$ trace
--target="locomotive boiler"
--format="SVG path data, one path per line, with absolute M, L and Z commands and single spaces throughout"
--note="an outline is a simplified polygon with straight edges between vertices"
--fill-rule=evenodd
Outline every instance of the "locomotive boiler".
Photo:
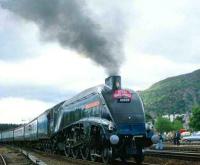
M 53 152 L 63 152 L 68 157 L 88 159 L 95 161 L 101 158 L 106 165 L 114 159 L 120 158 L 124 161 L 130 157 L 134 157 L 137 163 L 141 163 L 144 158 L 143 149 L 150 146 L 154 142 L 156 142 L 157 136 L 153 134 L 153 132 L 145 127 L 145 116 L 142 102 L 138 94 L 132 90 L 121 88 L 121 76 L 110 76 L 105 80 L 105 84 L 88 89 L 82 92 L 71 99 L 64 101 L 49 109 L 28 124 L 12 130 L 1 132 L 1 142 L 12 142 L 19 145 L 29 144 L 30 145 L 45 150 L 49 150 Z

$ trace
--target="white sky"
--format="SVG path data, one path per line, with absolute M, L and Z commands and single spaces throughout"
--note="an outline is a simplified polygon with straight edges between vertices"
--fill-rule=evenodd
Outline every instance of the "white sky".
M 104 83 L 106 75 L 103 68 L 97 65 L 89 59 L 87 59 L 74 51 L 61 48 L 57 43 L 45 43 L 40 41 L 39 32 L 37 26 L 22 19 L 0 8 L 0 123 L 19 123 L 33 119 L 35 117 L 46 109 L 59 102 L 72 96 L 80 91 L 92 86 Z M 124 49 L 126 60 L 123 64 L 119 74 L 122 76 L 122 85 L 137 90 L 142 90 L 146 89 L 156 82 L 165 78 L 193 71 L 200 68 L 200 25 L 199 21 L 200 13 L 198 7 L 200 4 L 199 0 L 162 0 L 164 1 L 154 0 L 150 1 L 146 0 L 139 0 L 133 1 L 129 0 L 121 1 L 115 1 L 98 0 L 94 1 L 89 1 L 89 8 L 100 25 L 104 25 L 104 28 L 122 28 L 116 18 L 120 17 L 119 21 L 126 22 L 124 27 L 126 30 L 126 34 L 124 38 Z M 115 14 L 119 10 L 118 15 Z

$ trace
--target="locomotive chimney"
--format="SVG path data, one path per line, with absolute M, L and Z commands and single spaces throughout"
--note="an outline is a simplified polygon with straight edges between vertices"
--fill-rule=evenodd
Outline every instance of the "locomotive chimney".
M 121 76 L 109 76 L 109 77 L 105 79 L 105 84 L 111 88 L 113 90 L 121 89 Z

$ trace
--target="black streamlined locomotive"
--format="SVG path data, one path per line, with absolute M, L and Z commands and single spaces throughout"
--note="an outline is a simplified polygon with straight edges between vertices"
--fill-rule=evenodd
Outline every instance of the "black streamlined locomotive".
M 121 89 L 121 76 L 111 76 L 106 79 L 105 84 L 95 87 L 86 90 L 69 100 L 61 102 L 52 108 L 46 111 L 38 117 L 29 123 L 12 130 L 1 132 L 0 141 L 6 143 L 11 142 L 20 145 L 28 144 L 35 147 L 45 150 L 50 150 L 53 152 L 64 152 L 67 157 L 71 156 L 74 158 L 90 159 L 94 161 L 101 158 L 105 164 L 116 158 L 120 158 L 124 161 L 130 157 L 134 157 L 137 163 L 141 163 L 144 158 L 143 149 L 150 146 L 158 137 L 145 127 L 145 120 L 143 104 L 137 93 L 129 89 Z

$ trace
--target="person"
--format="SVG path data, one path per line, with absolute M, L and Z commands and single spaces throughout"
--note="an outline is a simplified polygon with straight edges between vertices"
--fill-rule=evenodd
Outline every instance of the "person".
M 176 134 L 176 145 L 180 145 L 180 136 L 181 136 L 179 131 L 177 131 Z
M 176 132 L 174 132 L 173 137 L 173 142 L 175 146 L 177 141 L 176 138 Z
M 156 146 L 156 149 L 161 150 L 163 149 L 163 140 L 164 140 L 162 135 L 163 134 L 159 133 L 159 141 Z

